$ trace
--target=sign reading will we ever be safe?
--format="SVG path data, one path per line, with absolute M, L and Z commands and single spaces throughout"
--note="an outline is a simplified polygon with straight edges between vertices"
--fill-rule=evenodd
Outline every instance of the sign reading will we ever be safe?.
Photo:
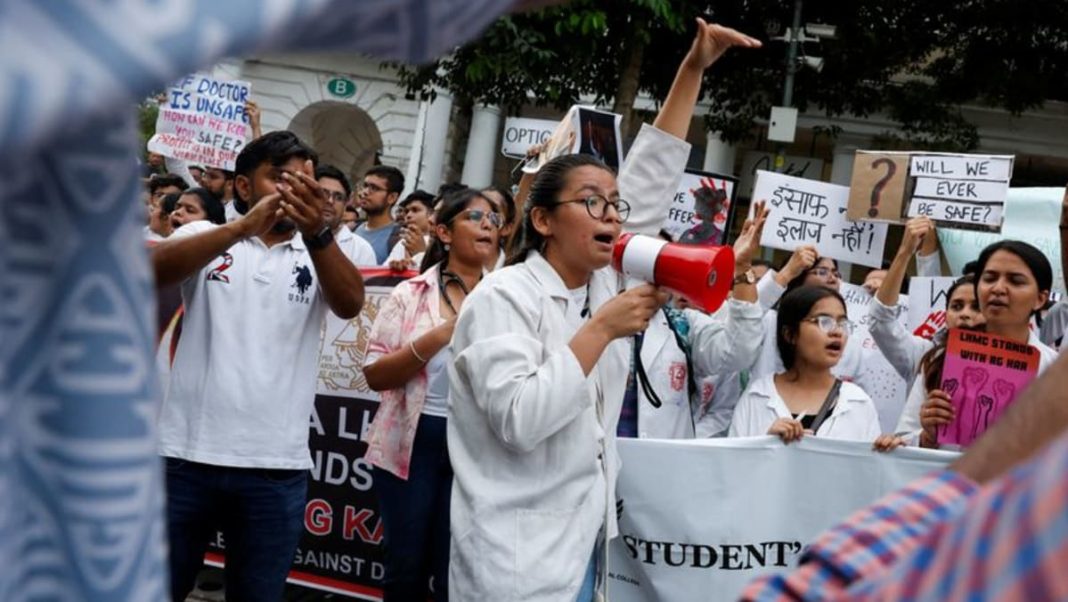
M 250 84 L 242 81 L 221 80 L 204 74 L 193 74 L 183 78 L 167 90 L 166 101 L 160 105 L 155 134 L 148 142 L 148 150 L 194 164 L 233 171 L 237 156 L 250 137 L 251 129 L 246 109 L 250 91 Z

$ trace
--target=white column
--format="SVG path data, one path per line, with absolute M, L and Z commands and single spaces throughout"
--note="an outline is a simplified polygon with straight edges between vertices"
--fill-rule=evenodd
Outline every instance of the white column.
M 733 175 L 736 156 L 736 147 L 724 141 L 718 132 L 708 131 L 706 134 L 706 143 L 703 170 L 716 173 L 723 175 Z
M 486 187 L 492 184 L 494 166 L 496 155 L 496 149 L 501 145 L 498 137 L 499 133 L 501 113 L 499 107 L 477 104 L 473 109 L 464 162 L 461 181 L 468 186 L 477 189 Z
M 425 100 L 420 102 L 408 163 L 405 175 L 405 187 L 401 195 L 402 199 L 415 190 L 421 170 L 424 150 L 424 141 L 426 126 L 426 120 L 429 107 L 429 103 Z
M 453 100 L 451 95 L 445 91 L 439 89 L 435 99 L 428 107 L 423 138 L 422 165 L 416 187 L 434 194 L 440 186 L 443 174 L 445 149 L 451 117 Z

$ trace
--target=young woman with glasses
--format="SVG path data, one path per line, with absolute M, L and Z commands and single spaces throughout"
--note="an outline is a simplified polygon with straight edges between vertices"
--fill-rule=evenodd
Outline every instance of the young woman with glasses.
M 659 230 L 689 154 L 689 145 L 677 135 L 689 126 L 703 71 L 731 46 L 759 47 L 759 42 L 730 29 L 699 23 L 699 33 L 653 126 L 643 125 L 617 178 L 603 163 L 587 155 L 567 155 L 550 160 L 537 172 L 524 205 L 521 244 L 507 266 L 489 275 L 464 305 L 452 342 L 455 361 L 450 371 L 451 413 L 448 428 L 449 450 L 455 472 L 450 579 L 451 592 L 471 600 L 593 600 L 605 539 L 617 535 L 614 490 L 619 463 L 614 440 L 632 354 L 630 335 L 643 330 L 668 297 L 649 284 L 621 292 L 624 278 L 609 267 L 622 228 L 653 236 Z
M 826 286 L 803 285 L 786 293 L 780 301 L 775 332 L 777 348 L 785 369 L 780 372 L 755 379 L 744 392 L 735 409 L 729 433 L 733 437 L 776 435 L 789 444 L 807 434 L 838 439 L 874 441 L 880 432 L 877 412 L 871 398 L 858 386 L 840 380 L 833 372 L 845 352 L 852 326 L 846 314 L 846 304 L 837 292 Z
M 448 347 L 460 309 L 483 277 L 485 262 L 497 254 L 502 218 L 496 206 L 480 192 L 466 188 L 446 197 L 436 216 L 436 237 L 423 258 L 422 274 L 398 285 L 379 311 L 372 328 L 363 372 L 370 389 L 381 392 L 381 403 L 370 429 L 367 459 L 374 467 L 375 488 L 384 525 L 385 555 L 384 600 L 427 600 L 429 577 L 434 577 L 434 600 L 447 600 L 450 498 L 453 475 L 446 442 L 449 391 L 448 368 L 453 359 Z

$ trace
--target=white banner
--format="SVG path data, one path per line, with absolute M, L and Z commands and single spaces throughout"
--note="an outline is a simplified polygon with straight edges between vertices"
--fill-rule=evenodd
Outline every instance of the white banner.
M 525 158 L 527 151 L 533 146 L 544 143 L 551 135 L 559 121 L 514 117 L 507 117 L 505 122 L 501 145 L 501 153 L 505 156 L 520 159 Z
M 802 245 L 810 244 L 816 247 L 820 255 L 843 261 L 874 267 L 881 267 L 888 225 L 868 222 L 851 222 L 846 219 L 849 188 L 824 182 L 793 177 L 773 172 L 759 171 L 752 198 L 754 201 L 765 200 L 770 211 L 761 242 L 763 246 L 791 251 Z
M 614 602 L 735 600 L 746 584 L 759 575 L 785 571 L 797 564 L 801 550 L 820 533 L 889 492 L 949 463 L 957 454 L 906 447 L 885 455 L 871 452 L 869 443 L 847 442 L 807 437 L 802 442 L 785 446 L 775 437 L 738 439 L 711 439 L 684 441 L 621 439 L 618 445 L 623 464 L 617 487 L 620 535 L 609 544 L 609 598 Z
M 993 242 L 1004 239 L 1015 239 L 1027 242 L 1035 246 L 1043 252 L 1054 268 L 1053 289 L 1059 293 L 1064 293 L 1064 277 L 1060 254 L 1060 233 L 1058 227 L 1060 220 L 1062 200 L 1065 194 L 1065 188 L 1009 188 L 1004 209 L 1004 219 L 1000 234 L 940 228 L 938 234 L 942 250 L 954 275 L 961 274 L 966 263 L 975 260 L 984 247 Z

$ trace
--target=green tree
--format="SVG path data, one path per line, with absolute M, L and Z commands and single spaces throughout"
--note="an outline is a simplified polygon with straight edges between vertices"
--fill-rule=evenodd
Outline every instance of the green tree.
M 802 21 L 830 24 L 837 27 L 837 38 L 803 46 L 802 52 L 824 58 L 823 71 L 798 70 L 792 103 L 800 109 L 819 108 L 831 115 L 885 113 L 900 124 L 900 133 L 887 133 L 884 140 L 899 139 L 905 145 L 964 150 L 975 148 L 979 141 L 976 128 L 961 115 L 961 104 L 980 103 L 1017 113 L 1040 105 L 1047 99 L 1068 100 L 1068 2 L 1061 0 L 1033 0 L 1023 4 L 1014 0 L 857 0 L 847 3 L 828 0 L 805 0 Z M 689 46 L 694 17 L 703 15 L 766 40 L 764 52 L 728 54 L 706 77 L 703 95 L 712 99 L 705 125 L 733 142 L 753 135 L 755 119 L 768 117 L 770 107 L 780 103 L 785 70 L 785 43 L 769 41 L 769 30 L 781 35 L 791 20 L 795 0 L 721 0 L 706 14 L 707 4 L 685 0 L 577 0 L 569 4 L 501 18 L 478 40 L 431 65 L 401 68 L 401 77 L 411 93 L 429 94 L 435 85 L 471 101 L 498 104 L 513 112 L 527 103 L 565 109 L 585 94 L 631 120 L 636 96 L 642 91 L 662 99 L 670 85 L 677 63 Z

